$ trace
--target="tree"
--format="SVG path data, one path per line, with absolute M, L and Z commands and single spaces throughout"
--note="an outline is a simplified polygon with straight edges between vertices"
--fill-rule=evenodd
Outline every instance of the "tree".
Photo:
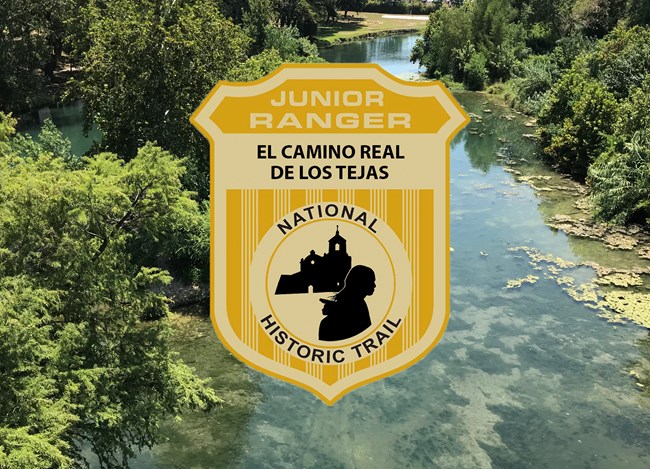
M 534 52 L 548 52 L 555 44 L 557 40 L 568 35 L 572 27 L 570 19 L 570 14 L 575 0 L 514 0 L 513 5 L 519 12 L 520 20 L 529 32 L 527 42 Z
M 578 60 L 570 71 L 563 75 L 550 91 L 548 97 L 542 106 L 539 115 L 540 130 L 544 151 L 550 162 L 560 170 L 580 180 L 584 180 L 590 165 L 607 147 L 607 138 L 611 133 L 617 117 L 618 104 L 614 96 L 598 81 L 590 77 L 584 67 L 584 60 Z
M 297 28 L 302 36 L 312 37 L 316 35 L 318 26 L 317 20 L 317 16 L 311 4 L 306 0 L 273 0 L 273 9 L 277 14 L 278 26 L 293 26 Z
M 124 0 L 114 0 L 94 16 L 89 33 L 90 48 L 83 56 L 84 73 L 79 89 L 84 100 L 87 124 L 96 123 L 103 135 L 102 148 L 109 149 L 128 159 L 147 141 L 154 141 L 174 154 L 188 158 L 190 185 L 205 198 L 209 192 L 209 152 L 206 141 L 189 123 L 189 117 L 209 91 L 219 80 L 224 79 L 232 68 L 245 60 L 249 41 L 243 31 L 222 16 L 215 3 L 207 1 L 190 2 L 186 1 L 169 2 Z
M 630 12 L 630 17 L 632 24 L 650 26 L 650 3 L 646 0 L 630 0 L 629 10 Z
M 614 28 L 619 20 L 623 18 L 627 12 L 628 0 L 575 0 L 571 13 L 571 19 L 574 25 L 587 35 L 590 36 L 602 37 Z
M 539 115 L 540 128 L 539 133 L 545 147 L 544 151 L 559 168 L 579 179 L 586 178 L 588 168 L 610 145 L 610 136 L 614 134 L 624 137 L 618 144 L 618 152 L 630 142 L 629 138 L 640 128 L 621 130 L 621 123 L 617 124 L 620 132 L 614 131 L 621 106 L 635 90 L 643 89 L 642 95 L 649 90 L 643 85 L 650 72 L 650 29 L 637 26 L 629 29 L 618 25 L 612 32 L 597 42 L 594 50 L 578 57 L 552 88 L 541 107 Z M 635 109 L 628 109 L 620 118 L 625 119 L 636 114 Z
M 619 224 L 634 222 L 644 223 L 650 226 L 650 133 L 647 128 L 634 134 L 629 142 L 618 141 L 612 144 L 608 151 L 604 152 L 589 169 L 589 182 L 591 186 L 595 209 L 595 214 L 597 218 Z
M 620 106 L 619 118 L 616 123 L 607 149 L 589 169 L 589 177 L 595 208 L 595 214 L 598 218 L 620 224 L 635 222 L 650 224 L 650 73 L 641 86 L 633 89 L 626 100 Z
M 357 12 L 361 11 L 367 2 L 367 0 L 337 0 L 336 3 L 337 8 L 344 11 L 344 18 L 348 19 L 347 18 L 349 11 L 353 11 Z
M 44 87 L 45 79 L 41 69 L 48 59 L 47 42 L 45 33 L 46 23 L 42 8 L 37 1 L 21 0 L 8 0 L 0 3 L 0 65 L 0 111 L 8 111 L 29 108 L 35 104 L 35 100 Z
M 259 54 L 264 48 L 264 44 L 267 28 L 271 24 L 275 24 L 277 14 L 273 7 L 273 0 L 249 0 L 249 10 L 243 13 L 243 26 L 245 33 L 253 40 L 249 51 L 253 54 Z
M 631 91 L 641 86 L 646 77 L 650 72 L 650 28 L 638 26 L 627 28 L 623 26 L 617 26 L 607 36 L 598 42 L 594 51 L 589 57 L 589 67 L 592 75 L 604 83 L 608 90 L 615 94 L 618 99 L 625 99 Z
M 471 41 L 471 16 L 469 8 L 464 7 L 460 8 L 443 8 L 431 14 L 427 23 L 422 39 L 418 39 L 411 54 L 411 62 L 417 62 L 424 68 L 427 76 L 437 78 L 446 75 L 451 75 L 454 80 L 462 82 L 464 74 L 464 64 L 475 50 Z
M 104 467 L 122 467 L 137 450 L 161 442 L 159 425 L 164 418 L 178 414 L 185 408 L 209 409 L 219 401 L 212 390 L 170 351 L 167 301 L 157 288 L 172 279 L 167 272 L 143 263 L 141 256 L 132 254 L 136 246 L 157 239 L 175 237 L 179 226 L 189 225 L 198 213 L 198 206 L 180 184 L 184 169 L 182 161 L 150 143 L 142 147 L 128 164 L 109 152 L 85 159 L 82 166 L 74 168 L 58 155 L 41 148 L 35 156 L 20 156 L 14 148 L 13 121 L 0 113 L 0 243 L 0 386 L 0 467 L 33 468 L 69 467 L 82 460 L 81 442 L 88 442 Z
M 70 16 L 74 10 L 74 3 L 81 0 L 6 0 L 0 3 L 0 78 L 0 111 L 26 111 L 49 101 L 52 90 L 49 86 L 55 81 L 55 74 L 63 54 Z
M 439 77 L 450 74 L 454 81 L 462 82 L 474 89 L 481 89 L 483 81 L 505 80 L 510 77 L 514 68 L 529 53 L 525 43 L 526 35 L 523 26 L 515 21 L 518 12 L 510 6 L 509 0 L 477 0 L 458 8 L 442 8 L 431 14 L 422 39 L 417 41 L 411 56 L 411 61 L 417 61 L 426 68 L 426 74 L 431 77 Z M 483 62 L 487 75 L 485 80 L 480 66 Z

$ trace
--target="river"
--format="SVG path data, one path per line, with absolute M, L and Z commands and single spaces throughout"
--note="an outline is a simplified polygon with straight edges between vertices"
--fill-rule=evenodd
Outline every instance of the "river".
M 517 160 L 521 170 L 554 178 L 536 159 L 536 145 L 521 135 L 529 131 L 520 117 L 483 94 L 457 93 L 457 98 L 467 111 L 482 116 L 454 139 L 451 157 L 451 319 L 440 344 L 418 364 L 394 376 L 359 388 L 330 408 L 304 390 L 250 370 L 229 355 L 218 342 L 206 316 L 175 316 L 177 327 L 176 347 L 181 356 L 211 381 L 225 402 L 222 408 L 208 415 L 189 413 L 181 423 L 169 423 L 164 427 L 170 441 L 140 455 L 133 468 L 286 468 L 303 467 L 326 468 L 514 468 L 531 467 L 650 468 L 650 399 L 638 390 L 627 369 L 650 353 L 647 329 L 632 324 L 612 325 L 566 294 L 553 275 L 542 275 L 516 247 L 522 246 L 578 263 L 586 261 L 610 264 L 640 263 L 627 253 L 604 249 L 599 242 L 571 238 L 546 226 L 545 219 L 553 212 L 573 205 L 572 198 L 543 194 L 516 178 L 503 159 Z M 339 62 L 376 62 L 398 76 L 412 75 L 418 69 L 407 60 L 416 36 L 382 38 L 339 46 L 322 52 L 325 58 Z M 507 281 L 534 274 L 540 278 L 536 283 L 506 290 Z M 573 273 L 587 281 L 595 274 L 585 267 Z

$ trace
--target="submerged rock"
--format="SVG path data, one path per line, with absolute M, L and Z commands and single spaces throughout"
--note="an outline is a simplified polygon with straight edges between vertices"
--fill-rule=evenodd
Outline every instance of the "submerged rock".
M 650 246 L 646 246 L 637 250 L 637 254 L 640 255 L 638 256 L 644 259 L 650 259 Z
M 605 275 L 596 279 L 595 282 L 600 285 L 610 285 L 618 287 L 643 286 L 643 281 L 640 275 L 635 273 L 629 272 L 617 272 Z
M 583 218 L 575 218 L 565 215 L 555 215 L 548 220 L 547 225 L 555 229 L 560 230 L 569 235 L 603 241 L 605 246 L 610 249 L 631 250 L 641 243 L 645 244 L 648 240 L 648 235 L 637 226 L 627 227 L 614 226 L 596 222 Z
M 508 249 L 512 252 L 524 252 L 529 259 L 529 264 L 533 269 L 541 272 L 546 279 L 554 280 L 566 294 L 576 301 L 593 310 L 600 316 L 611 322 L 621 322 L 630 321 L 650 329 L 650 294 L 640 291 L 636 287 L 643 287 L 643 275 L 650 275 L 650 266 L 627 269 L 620 269 L 602 266 L 593 262 L 582 262 L 578 263 L 569 261 L 528 246 L 518 246 Z M 567 275 L 567 271 L 571 271 L 579 267 L 588 267 L 594 270 L 596 278 L 588 282 L 577 284 L 574 276 Z M 508 282 L 507 288 L 518 288 L 529 278 L 537 278 L 533 274 L 523 279 L 518 279 Z M 612 287 L 618 288 L 612 291 Z
M 650 328 L 650 294 L 626 290 L 616 290 L 605 295 L 605 301 L 606 306 L 616 313 L 621 315 L 634 322 L 645 327 Z

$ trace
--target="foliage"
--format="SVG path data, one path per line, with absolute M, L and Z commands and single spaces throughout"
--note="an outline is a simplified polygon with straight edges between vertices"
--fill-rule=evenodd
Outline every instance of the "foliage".
M 574 0 L 571 12 L 571 20 L 574 26 L 589 36 L 601 37 L 613 29 L 619 20 L 623 18 L 627 10 L 628 0 Z
M 500 80 L 508 78 L 518 59 L 522 58 L 528 53 L 525 44 L 525 36 L 522 25 L 514 22 L 517 16 L 517 12 L 510 4 L 510 0 L 476 0 L 472 5 L 471 13 L 472 19 L 472 43 L 476 49 L 487 57 L 490 76 L 491 80 Z
M 464 60 L 469 58 L 474 50 L 471 43 L 471 17 L 467 7 L 460 8 L 443 8 L 431 14 L 422 38 L 417 40 L 411 55 L 411 62 L 419 62 L 420 66 L 425 67 L 425 74 L 430 77 L 439 78 L 444 75 L 451 75 L 455 81 L 463 81 L 464 73 Z
M 296 27 L 302 36 L 314 37 L 316 34 L 318 26 L 317 21 L 317 16 L 313 8 L 307 0 L 273 0 L 273 6 L 276 13 L 279 26 L 285 26 Z
M 218 2 L 220 11 L 222 12 L 224 16 L 232 21 L 236 24 L 241 24 L 243 20 L 244 14 L 251 10 L 250 6 L 251 2 L 248 0 L 220 0 Z
M 47 43 L 45 35 L 46 23 L 42 9 L 36 1 L 20 0 L 8 0 L 0 3 L 0 111 L 7 111 L 21 109 L 33 105 L 36 94 L 45 84 L 45 80 L 41 70 L 42 65 L 48 60 Z
M 382 0 L 368 0 L 361 11 L 368 12 L 420 15 L 428 15 L 440 8 L 442 4 L 442 0 L 438 0 L 433 2 L 418 2 L 404 1 Z
M 544 152 L 548 157 L 550 162 L 555 165 L 562 171 L 582 180 L 586 177 L 588 167 L 605 148 L 607 143 L 607 136 L 611 134 L 617 115 L 618 104 L 613 94 L 601 83 L 588 76 L 581 60 L 553 86 L 539 113 L 539 121 L 541 125 L 539 133 L 545 147 Z
M 621 103 L 619 118 L 615 125 L 608 149 L 596 161 L 589 169 L 589 177 L 597 216 L 602 219 L 619 223 L 638 222 L 650 224 L 650 74 L 648 74 L 642 86 L 632 90 L 626 100 Z
M 411 61 L 420 63 L 428 76 L 437 78 L 446 75 L 451 75 L 454 80 L 463 82 L 471 89 L 482 89 L 483 82 L 507 79 L 520 61 L 529 53 L 525 42 L 526 36 L 523 26 L 515 21 L 518 12 L 510 6 L 509 0 L 478 0 L 458 8 L 442 8 L 431 14 L 422 39 L 417 41 L 411 56 Z M 483 77 L 483 71 L 478 69 L 484 58 L 487 76 Z
M 273 8 L 272 0 L 248 0 L 249 9 L 243 13 L 242 18 L 244 32 L 252 39 L 250 50 L 253 54 L 260 53 L 264 47 L 265 35 L 268 26 L 276 23 L 276 13 Z
M 71 151 L 71 143 L 68 139 L 63 137 L 50 118 L 46 119 L 43 124 L 39 134 L 38 142 L 34 141 L 28 134 L 19 134 L 15 136 L 12 142 L 13 151 L 25 158 L 37 158 L 41 152 L 45 152 L 56 155 L 64 161 L 68 167 L 73 168 L 78 167 L 81 163 L 81 159 Z
M 347 17 L 349 11 L 359 12 L 362 11 L 367 1 L 368 0 L 336 0 L 336 5 L 338 9 L 344 11 L 344 17 L 348 18 Z
M 619 142 L 612 144 L 609 150 L 603 153 L 589 169 L 589 179 L 596 209 L 595 214 L 598 218 L 620 224 L 631 222 L 638 222 L 650 224 L 650 131 L 646 128 L 633 134 L 631 141 L 623 143 Z
M 102 148 L 109 148 L 124 157 L 131 158 L 146 141 L 154 141 L 178 156 L 188 157 L 192 187 L 205 198 L 209 191 L 209 167 L 207 142 L 190 125 L 188 118 L 216 82 L 226 77 L 230 70 L 245 59 L 249 40 L 241 30 L 223 17 L 214 3 L 205 1 L 197 2 L 178 1 L 162 6 L 157 1 L 113 0 L 93 21 L 89 32 L 90 48 L 84 56 L 84 75 L 79 87 L 84 100 L 87 123 L 95 123 L 103 133 Z
M 519 73 L 519 77 L 512 80 L 511 85 L 515 93 L 517 101 L 512 104 L 528 113 L 537 113 L 546 95 L 560 75 L 560 70 L 554 58 L 550 55 L 533 55 L 522 62 Z
M 632 24 L 650 26 L 650 3 L 646 0 L 630 0 L 629 12 L 630 20 Z
M 0 268 L 0 370 L 0 467 L 69 467 L 82 460 L 81 441 L 88 442 L 104 467 L 122 467 L 138 448 L 149 447 L 161 440 L 159 425 L 161 420 L 186 408 L 210 409 L 219 399 L 169 349 L 170 326 L 166 318 L 168 304 L 157 288 L 171 279 L 165 271 L 142 264 L 142 258 L 133 254 L 134 247 L 158 239 L 175 238 L 178 225 L 186 225 L 199 213 L 197 205 L 180 186 L 184 168 L 181 161 L 152 144 L 145 144 L 128 164 L 109 152 L 85 159 L 80 167 L 72 168 L 57 154 L 42 148 L 34 155 L 21 156 L 13 150 L 12 121 L 0 114 Z M 161 321 L 143 322 L 150 316 L 162 316 Z
M 650 28 L 640 27 L 626 28 L 622 26 L 616 28 L 602 40 L 598 42 L 595 51 L 589 57 L 589 65 L 592 76 L 596 77 L 604 83 L 606 87 L 620 99 L 626 97 L 630 90 L 640 86 L 650 71 Z
M 593 51 L 584 54 L 575 60 L 572 66 L 555 84 L 548 93 L 539 113 L 540 135 L 550 161 L 562 170 L 580 179 L 586 178 L 588 166 L 607 148 L 607 138 L 614 133 L 614 125 L 617 120 L 620 103 L 626 100 L 631 92 L 639 88 L 650 73 L 650 32 L 647 28 L 635 27 L 629 29 L 619 26 L 597 43 Z M 628 129 L 622 134 L 624 143 L 630 143 L 628 139 L 636 129 Z M 627 114 L 621 114 L 623 120 Z
M 302 57 L 318 57 L 318 48 L 306 38 L 301 37 L 299 30 L 294 26 L 285 26 L 279 27 L 272 25 L 267 25 L 265 35 L 264 46 L 264 50 L 277 50 L 282 58 L 286 61 L 295 61 Z
M 488 79 L 488 74 L 486 66 L 487 64 L 487 58 L 480 52 L 474 52 L 464 67 L 465 78 L 465 82 L 469 90 L 482 90 L 484 87 Z

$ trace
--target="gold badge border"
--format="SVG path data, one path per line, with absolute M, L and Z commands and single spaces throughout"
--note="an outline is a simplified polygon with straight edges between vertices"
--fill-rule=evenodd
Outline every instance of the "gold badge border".
M 390 370 L 361 380 L 330 398 L 326 396 L 318 389 L 300 381 L 275 372 L 251 361 L 233 347 L 222 334 L 216 320 L 215 304 L 211 287 L 210 292 L 210 315 L 214 330 L 222 343 L 234 356 L 255 370 L 302 388 L 315 395 L 330 407 L 346 394 L 365 385 L 398 373 L 410 367 L 426 356 L 440 341 L 446 329 L 450 314 L 450 161 L 451 141 L 472 120 L 441 81 L 412 82 L 397 78 L 376 64 L 282 64 L 278 69 L 262 78 L 251 82 L 239 82 L 221 81 L 216 84 L 190 117 L 190 122 L 210 142 L 210 222 L 211 226 L 210 239 L 210 288 L 214 283 L 215 261 L 214 253 L 215 233 L 214 227 L 215 211 L 214 153 L 216 145 L 212 136 L 198 121 L 199 116 L 219 89 L 224 86 L 247 87 L 261 84 L 273 78 L 288 69 L 320 68 L 337 69 L 374 69 L 391 80 L 402 85 L 417 87 L 439 87 L 454 106 L 456 111 L 463 119 L 448 136 L 445 142 L 445 173 L 446 195 L 445 199 L 446 215 L 445 237 L 446 241 L 445 266 L 446 272 L 445 315 L 441 329 L 432 342 L 420 353 L 406 362 Z

